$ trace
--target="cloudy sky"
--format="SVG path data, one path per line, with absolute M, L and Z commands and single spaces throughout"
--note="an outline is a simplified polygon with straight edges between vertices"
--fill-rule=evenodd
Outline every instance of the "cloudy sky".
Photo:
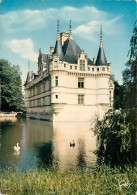
M 135 0 L 113 0 L 62 0 L 0 0 L 0 57 L 8 60 L 13 64 L 20 66 L 22 73 L 22 79 L 24 84 L 28 67 L 28 58 L 30 62 L 31 69 L 36 72 L 37 70 L 37 60 L 39 48 L 41 48 L 43 53 L 48 53 L 50 46 L 55 46 L 56 36 L 56 25 L 58 18 L 60 21 L 60 32 L 69 32 L 69 21 L 71 18 L 72 24 L 72 36 L 80 47 L 82 49 L 86 52 L 89 58 L 97 57 L 99 45 L 99 39 L 100 27 L 102 24 L 103 32 L 103 43 L 107 61 L 111 61 L 112 67 L 112 72 L 120 83 L 122 83 L 122 76 L 121 72 L 125 69 L 125 64 L 128 59 L 127 55 L 130 47 L 130 40 L 132 33 L 134 23 L 136 19 L 136 13 L 137 4 Z

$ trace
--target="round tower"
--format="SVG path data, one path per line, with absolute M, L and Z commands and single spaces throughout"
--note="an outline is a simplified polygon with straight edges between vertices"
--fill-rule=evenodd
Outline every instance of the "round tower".
M 108 109 L 109 107 L 109 89 L 110 71 L 110 64 L 108 64 L 106 58 L 103 46 L 102 39 L 102 28 L 101 26 L 100 35 L 100 44 L 98 53 L 95 65 L 96 65 L 96 71 L 97 69 L 96 76 L 96 97 L 97 113 L 101 118 Z

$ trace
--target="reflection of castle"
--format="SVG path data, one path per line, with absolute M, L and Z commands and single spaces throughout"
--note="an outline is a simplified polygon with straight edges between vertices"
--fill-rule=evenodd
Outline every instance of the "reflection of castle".
M 39 164 L 39 166 L 51 166 L 49 165 L 57 166 L 61 168 L 70 168 L 80 166 L 85 166 L 83 165 L 90 166 L 96 163 L 96 157 L 93 153 L 93 152 L 96 148 L 96 139 L 94 135 L 93 137 L 93 133 L 90 129 L 90 122 L 58 122 L 52 123 L 45 121 L 30 120 L 26 120 L 25 137 L 25 147 L 28 151 L 35 152 L 36 157 L 37 161 Z M 74 139 L 76 144 L 74 148 L 70 146 L 70 142 Z M 34 156 L 33 158 L 32 162 L 34 160 Z M 29 158 L 29 156 L 26 157 Z
M 27 78 L 24 87 L 25 87 L 26 103 L 27 113 L 27 117 L 42 119 L 53 121 L 88 121 L 96 114 L 103 116 L 106 111 L 113 106 L 113 91 L 114 87 L 113 83 L 110 79 L 111 70 L 111 66 L 110 62 L 107 62 L 104 51 L 102 41 L 102 29 L 100 35 L 100 44 L 97 59 L 93 58 L 93 62 L 88 58 L 84 51 L 80 49 L 80 48 L 74 40 L 71 34 L 71 23 L 70 26 L 70 32 L 66 33 L 62 32 L 59 37 L 59 22 L 58 24 L 57 37 L 55 47 L 50 47 L 50 54 L 43 54 L 39 49 L 38 66 L 38 74 L 32 73 L 30 76 L 30 71 L 28 70 Z
M 65 168 L 69 168 L 79 166 L 85 166 L 83 165 L 89 166 L 93 165 L 96 161 L 96 157 L 94 153 L 93 152 L 96 148 L 96 138 L 93 134 L 93 133 L 89 128 L 91 123 L 87 122 L 70 122 L 72 123 L 66 122 L 57 123 L 59 122 L 53 124 L 53 146 L 54 148 L 53 153 L 55 163 L 57 160 L 59 167 Z M 76 144 L 74 148 L 69 146 L 70 140 L 71 142 L 74 138 Z

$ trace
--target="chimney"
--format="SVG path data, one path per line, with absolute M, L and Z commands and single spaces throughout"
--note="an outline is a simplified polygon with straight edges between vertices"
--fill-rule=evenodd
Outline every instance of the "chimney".
M 69 33 L 62 32 L 61 34 L 60 32 L 60 40 L 63 47 L 64 42 L 69 38 Z
M 94 56 L 93 60 L 93 64 L 95 64 L 96 60 Z
M 51 55 L 54 51 L 55 47 L 50 47 L 50 53 Z

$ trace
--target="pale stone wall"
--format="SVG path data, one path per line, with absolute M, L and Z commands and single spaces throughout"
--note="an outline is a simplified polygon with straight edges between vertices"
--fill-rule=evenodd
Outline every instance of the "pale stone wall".
M 108 91 L 109 87 L 109 77 L 98 77 L 96 80 L 96 90 L 97 98 L 96 100 L 97 104 L 104 104 L 102 103 L 107 104 L 109 105 L 109 89 Z
M 94 106 L 77 105 L 67 105 L 60 111 L 62 112 L 54 112 L 53 115 L 53 121 L 90 121 L 95 115 L 96 111 L 96 107 Z
M 70 64 L 67 62 L 59 61 L 59 55 L 54 55 L 51 61 L 47 64 L 45 69 L 41 70 L 36 78 L 31 80 L 25 87 L 25 91 L 27 112 L 27 116 L 32 118 L 43 119 L 52 121 L 88 121 L 92 119 L 96 115 L 103 117 L 105 113 L 108 109 L 113 107 L 113 95 L 114 85 L 112 81 L 110 81 L 111 67 L 110 63 L 106 64 L 109 66 L 99 66 L 91 65 L 93 66 L 87 64 L 87 57 L 82 50 L 78 58 L 78 64 Z M 81 98 L 81 100 L 78 99 Z

